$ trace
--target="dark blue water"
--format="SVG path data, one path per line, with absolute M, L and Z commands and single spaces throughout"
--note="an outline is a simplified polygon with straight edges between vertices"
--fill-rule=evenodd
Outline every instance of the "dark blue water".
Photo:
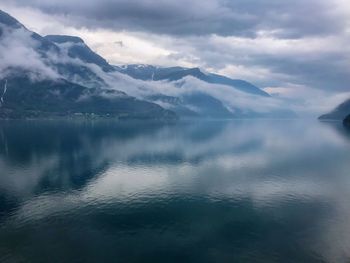
M 0 122 L 0 262 L 228 262 L 350 262 L 350 133 L 337 123 L 321 123 L 314 121 L 265 121 L 227 121 L 167 124 L 131 122 L 116 123 L 108 122 Z

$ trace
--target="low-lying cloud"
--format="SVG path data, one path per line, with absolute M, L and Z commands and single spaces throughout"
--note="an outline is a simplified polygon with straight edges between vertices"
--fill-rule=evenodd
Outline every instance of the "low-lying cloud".
M 29 73 L 29 77 L 30 77 L 34 80 L 38 78 L 49 78 L 54 79 L 59 77 L 59 74 L 58 74 L 46 64 L 44 60 L 35 50 L 38 46 L 38 44 L 35 40 L 31 38 L 31 33 L 26 30 L 22 28 L 14 30 L 9 30 L 3 26 L 2 30 L 3 32 L 0 44 L 0 77 L 5 78 L 10 73 L 9 69 L 20 68 L 25 71 Z
M 142 63 L 164 66 L 175 66 L 200 67 L 208 71 L 223 74 L 233 78 L 244 79 L 270 92 L 279 101 L 283 98 L 288 105 L 302 111 L 311 111 L 317 114 L 322 110 L 336 107 L 328 104 L 344 99 L 348 96 L 350 77 L 350 50 L 347 44 L 350 39 L 349 17 L 350 8 L 346 0 L 277 1 L 269 0 L 264 2 L 252 0 L 247 1 L 239 0 L 230 1 L 220 0 L 200 1 L 196 0 L 184 1 L 161 1 L 149 0 L 131 1 L 121 0 L 113 1 L 107 0 L 97 1 L 91 0 L 83 1 L 57 1 L 15 0 L 10 3 L 1 3 L 0 7 L 9 12 L 31 29 L 43 34 L 66 34 L 77 35 L 86 40 L 87 44 L 113 64 Z M 119 76 L 119 80 L 122 84 L 113 86 L 139 96 L 140 88 L 146 85 L 157 86 L 156 84 L 137 83 L 136 88 L 131 87 L 134 80 L 125 80 Z M 100 70 L 94 67 L 95 72 Z

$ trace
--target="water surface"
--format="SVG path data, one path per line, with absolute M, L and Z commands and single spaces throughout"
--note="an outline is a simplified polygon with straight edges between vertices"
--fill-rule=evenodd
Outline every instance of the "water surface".
M 321 123 L 314 121 L 248 121 L 219 121 L 183 122 L 172 124 L 129 122 L 60 122 L 18 121 L 0 122 L 0 262 L 247 262 L 350 262 L 350 133 L 337 123 Z

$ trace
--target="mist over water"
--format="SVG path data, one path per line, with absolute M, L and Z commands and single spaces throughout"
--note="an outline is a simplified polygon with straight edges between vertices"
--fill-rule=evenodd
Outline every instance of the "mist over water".
M 238 120 L 234 121 L 206 121 L 173 123 L 169 124 L 150 122 L 78 122 L 14 121 L 0 122 L 0 262 L 6 262 L 259 262 L 348 262 L 350 258 L 350 134 L 340 123 L 321 123 L 316 121 Z

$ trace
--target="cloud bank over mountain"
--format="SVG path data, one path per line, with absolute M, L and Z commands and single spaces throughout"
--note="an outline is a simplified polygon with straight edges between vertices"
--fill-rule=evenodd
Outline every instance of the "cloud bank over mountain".
M 96 51 L 113 64 L 142 63 L 166 66 L 200 67 L 206 70 L 250 81 L 274 94 L 296 103 L 317 111 L 313 105 L 317 103 L 325 105 L 326 101 L 318 98 L 331 98 L 331 100 L 344 100 L 348 95 L 350 79 L 350 52 L 348 43 L 350 39 L 350 6 L 346 0 L 279 1 L 275 0 L 262 1 L 252 0 L 211 0 L 207 1 L 191 0 L 166 1 L 162 0 L 140 0 L 136 1 L 116 0 L 57 1 L 15 0 L 10 3 L 0 3 L 0 7 L 16 16 L 31 29 L 43 34 L 67 34 L 80 36 Z

